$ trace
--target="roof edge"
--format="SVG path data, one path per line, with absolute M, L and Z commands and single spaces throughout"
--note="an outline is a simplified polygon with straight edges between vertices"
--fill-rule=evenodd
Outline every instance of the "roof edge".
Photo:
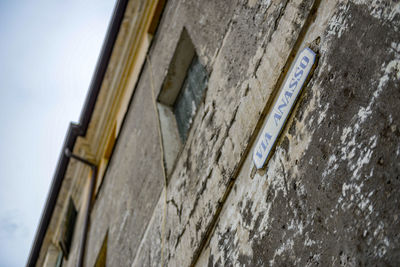
M 35 266 L 40 254 L 40 252 L 47 229 L 50 223 L 51 219 L 66 171 L 68 166 L 69 160 L 64 154 L 65 149 L 69 149 L 72 151 L 78 136 L 85 136 L 88 128 L 101 87 L 112 53 L 129 0 L 118 0 L 114 8 L 113 14 L 110 21 L 99 57 L 95 69 L 83 107 L 78 124 L 71 123 L 67 131 L 62 149 L 60 153 L 58 161 L 51 185 L 40 220 L 33 243 L 31 248 L 26 266 Z

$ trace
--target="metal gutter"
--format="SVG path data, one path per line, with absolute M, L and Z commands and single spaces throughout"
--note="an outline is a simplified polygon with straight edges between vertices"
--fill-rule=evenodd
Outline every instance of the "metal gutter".
M 118 0 L 114 9 L 113 13 L 106 35 L 96 67 L 80 117 L 78 124 L 74 123 L 70 123 L 59 158 L 50 189 L 33 243 L 31 249 L 26 266 L 35 266 L 39 257 L 44 238 L 52 216 L 61 187 L 70 159 L 64 155 L 64 151 L 68 150 L 72 151 L 78 136 L 85 136 L 87 131 L 102 84 L 120 28 L 125 12 L 129 0 Z

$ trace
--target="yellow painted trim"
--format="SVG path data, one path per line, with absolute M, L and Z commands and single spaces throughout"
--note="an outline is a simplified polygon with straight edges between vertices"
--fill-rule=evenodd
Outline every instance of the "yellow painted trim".
M 160 15 L 160 10 L 157 14 L 157 9 L 160 9 L 160 1 L 163 2 L 163 0 L 152 0 L 147 4 L 140 20 L 136 21 L 136 26 L 139 25 L 136 30 L 128 39 L 134 41 L 129 44 L 128 54 L 121 58 L 127 58 L 120 72 L 116 74 L 117 76 L 112 78 L 110 86 L 113 92 L 111 95 L 112 98 L 107 110 L 102 110 L 103 113 L 108 115 L 103 120 L 103 127 L 98 126 L 96 131 L 100 131 L 94 136 L 100 136 L 100 140 L 96 142 L 97 137 L 92 140 L 84 140 L 88 143 L 87 147 L 92 148 L 89 153 L 99 164 L 99 170 L 96 185 L 96 195 L 102 182 L 103 177 L 116 140 L 120 132 L 124 118 L 126 113 L 136 84 L 139 78 L 140 71 L 145 61 L 146 55 L 151 43 L 152 36 L 148 34 L 150 26 L 155 23 L 154 15 Z M 111 83 L 116 80 L 116 84 Z

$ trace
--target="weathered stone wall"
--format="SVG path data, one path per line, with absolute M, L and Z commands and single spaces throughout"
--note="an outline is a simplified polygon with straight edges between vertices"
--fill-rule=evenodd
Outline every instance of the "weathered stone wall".
M 295 266 L 331 265 L 350 266 L 376 265 L 395 266 L 400 263 L 399 215 L 400 133 L 398 127 L 400 120 L 398 109 L 400 97 L 400 57 L 399 34 L 400 16 L 398 4 L 359 3 L 349 2 L 332 6 L 322 5 L 317 9 L 315 23 L 324 30 L 310 28 L 309 35 L 318 34 L 321 38 L 319 47 L 320 57 L 317 68 L 281 138 L 280 143 L 265 172 L 252 173 L 253 164 L 248 156 L 235 182 L 234 187 L 225 204 L 210 239 L 204 249 L 198 265 L 225 266 L 237 265 L 244 266 L 286 265 Z M 318 13 L 329 14 L 332 8 L 333 13 L 326 26 Z
M 321 265 L 361 266 L 365 265 L 396 266 L 400 263 L 399 244 L 399 201 L 400 145 L 398 125 L 400 121 L 398 106 L 400 98 L 399 80 L 400 76 L 399 31 L 399 5 L 368 4 L 348 2 L 334 7 L 334 12 L 321 35 L 319 64 L 291 121 L 281 137 L 281 142 L 269 163 L 265 173 L 254 173 L 250 156 L 245 162 L 220 215 L 219 220 L 201 256 L 199 264 L 256 266 L 273 265 L 294 265 L 298 266 Z
M 145 64 L 92 215 L 87 263 L 92 265 L 108 228 L 108 242 L 107 264 L 111 266 L 171 266 L 208 265 L 212 266 L 317 265 L 400 265 L 399 191 L 400 155 L 400 33 L 400 4 L 393 1 L 255 1 L 179 1 L 169 0 L 149 54 L 153 68 Z M 205 100 L 198 109 L 188 139 L 164 190 L 160 145 L 150 79 L 152 70 L 157 96 L 183 27 L 187 29 L 200 60 L 209 72 L 209 81 Z M 264 170 L 256 171 L 251 156 L 255 141 L 288 69 L 297 52 L 309 45 L 319 56 L 318 63 L 281 135 L 275 151 Z

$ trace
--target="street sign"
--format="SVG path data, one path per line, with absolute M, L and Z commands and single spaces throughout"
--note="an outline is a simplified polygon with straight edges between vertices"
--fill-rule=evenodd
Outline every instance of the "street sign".
M 309 48 L 305 48 L 297 57 L 295 62 L 288 74 L 281 91 L 270 113 L 266 123 L 259 138 L 253 153 L 253 160 L 257 168 L 258 169 L 262 169 L 282 129 L 299 93 L 301 90 L 315 62 L 316 54 Z

